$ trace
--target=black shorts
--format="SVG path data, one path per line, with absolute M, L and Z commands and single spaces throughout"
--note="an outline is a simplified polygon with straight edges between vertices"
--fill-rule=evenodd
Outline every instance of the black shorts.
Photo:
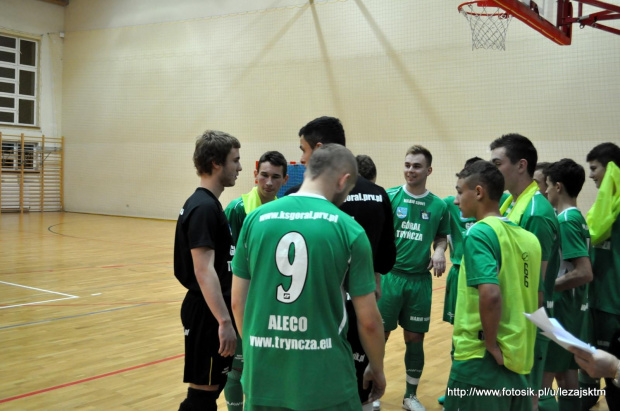
M 367 402 L 372 386 L 371 382 L 368 389 L 363 389 L 363 378 L 364 372 L 368 365 L 369 361 L 359 338 L 357 323 L 357 319 L 353 305 L 352 300 L 346 300 L 346 307 L 349 323 L 347 338 L 352 350 L 354 363 L 356 371 L 356 376 L 358 388 L 358 392 L 360 400 L 363 404 Z
M 184 382 L 199 385 L 219 385 L 223 387 L 227 379 L 227 374 L 231 369 L 233 357 L 223 357 L 218 354 L 219 348 L 219 324 L 209 309 L 202 295 L 194 291 L 188 291 L 182 304 L 181 311 L 181 320 L 183 325 L 185 337 L 185 353 Z M 227 303 L 229 311 L 231 311 Z

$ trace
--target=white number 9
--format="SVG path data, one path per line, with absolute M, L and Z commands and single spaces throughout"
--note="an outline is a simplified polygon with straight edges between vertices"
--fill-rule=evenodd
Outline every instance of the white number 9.
M 283 276 L 291 277 L 291 283 L 289 289 L 285 290 L 281 283 L 277 288 L 277 300 L 283 303 L 290 304 L 297 300 L 303 291 L 307 276 L 308 266 L 308 257 L 307 246 L 304 238 L 299 232 L 289 232 L 280 239 L 276 249 L 276 263 L 278 269 Z M 289 259 L 290 248 L 294 244 L 294 254 L 292 264 Z

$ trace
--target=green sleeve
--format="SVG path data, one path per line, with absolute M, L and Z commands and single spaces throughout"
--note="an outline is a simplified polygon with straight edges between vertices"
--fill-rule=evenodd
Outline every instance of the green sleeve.
M 367 235 L 362 231 L 357 237 L 352 244 L 351 251 L 351 259 L 348 280 L 347 292 L 352 296 L 360 296 L 368 294 L 374 291 L 376 287 L 373 264 L 371 247 Z
M 562 251 L 562 259 L 567 260 L 582 257 L 588 257 L 589 255 L 587 243 L 581 234 L 583 230 L 579 221 L 570 219 L 565 221 L 560 221 L 559 228 L 560 226 L 560 231 Z
M 247 247 L 248 241 L 245 240 L 247 233 L 247 226 L 251 224 L 247 224 L 241 228 L 241 232 L 239 234 L 239 238 L 244 240 L 238 242 L 235 248 L 235 254 L 232 260 L 231 266 L 233 275 L 246 279 L 250 280 L 250 272 L 249 274 Z
M 234 200 L 228 205 L 224 211 L 229 223 L 233 240 L 233 244 L 237 244 L 240 232 L 244 222 L 246 215 L 243 201 L 239 197 L 239 199 Z
M 444 235 L 446 236 L 450 234 L 450 221 L 451 217 L 447 205 L 446 206 L 444 202 L 445 208 L 444 206 L 444 211 L 442 215 L 437 233 L 439 235 Z
M 523 228 L 532 233 L 537 237 L 541 246 L 542 256 L 542 261 L 550 261 L 556 240 L 556 236 L 554 228 L 554 221 L 550 221 L 550 217 L 537 215 L 534 215 L 529 218 Z
M 475 287 L 481 284 L 499 284 L 498 273 L 500 268 L 501 252 L 497 236 L 492 228 L 486 224 L 482 223 L 477 223 L 468 232 L 464 244 L 464 258 L 466 269 L 466 281 L 468 286 Z

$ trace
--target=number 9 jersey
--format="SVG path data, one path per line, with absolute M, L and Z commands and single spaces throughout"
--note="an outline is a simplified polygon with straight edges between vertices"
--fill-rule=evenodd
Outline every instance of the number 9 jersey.
M 244 390 L 254 405 L 259 405 L 303 409 L 311 403 L 316 409 L 328 408 L 350 398 L 357 398 L 357 386 L 351 348 L 346 338 L 348 325 L 345 307 L 345 291 L 352 296 L 360 296 L 375 292 L 375 282 L 371 247 L 363 228 L 351 217 L 323 197 L 305 193 L 291 195 L 264 205 L 249 214 L 243 224 L 232 265 L 234 275 L 250 281 L 245 311 L 243 330 L 244 371 L 242 378 Z

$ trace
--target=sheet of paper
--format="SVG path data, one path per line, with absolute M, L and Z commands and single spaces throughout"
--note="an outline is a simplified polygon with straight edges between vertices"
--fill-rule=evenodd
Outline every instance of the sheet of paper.
M 531 314 L 525 313 L 523 314 L 538 327 L 542 330 L 542 334 L 554 341 L 559 345 L 567 349 L 568 347 L 573 346 L 594 352 L 597 349 L 580 340 L 564 329 L 560 323 L 554 318 L 549 319 L 543 307 Z

